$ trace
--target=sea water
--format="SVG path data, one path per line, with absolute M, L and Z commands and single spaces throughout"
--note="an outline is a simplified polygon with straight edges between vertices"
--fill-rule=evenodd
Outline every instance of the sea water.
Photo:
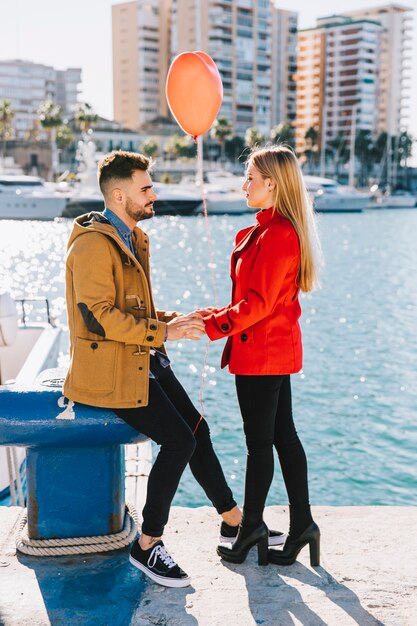
M 384 211 L 373 210 L 358 214 L 320 214 L 319 225 L 325 262 L 321 275 L 321 289 L 301 297 L 304 356 L 303 371 L 292 376 L 294 419 L 308 457 L 311 503 L 323 505 L 417 505 L 417 331 L 417 211 L 398 210 Z M 150 235 L 153 290 L 157 308 L 184 312 L 215 304 L 215 292 L 219 305 L 228 304 L 230 295 L 229 259 L 235 233 L 254 222 L 254 215 L 211 216 L 207 222 L 200 216 L 156 217 L 142 224 Z M 168 342 L 169 354 L 175 371 L 198 408 L 202 381 L 204 414 L 210 427 L 214 444 L 228 481 L 238 502 L 243 498 L 246 453 L 233 376 L 219 366 L 224 341 L 209 343 L 207 366 L 203 372 L 207 340 Z M 60 220 L 52 222 L 0 221 L 0 289 L 9 291 L 16 297 L 48 297 L 53 313 L 65 328 L 64 265 L 66 243 L 71 227 L 71 221 Z M 187 468 L 173 503 L 192 507 L 209 503 L 203 492 Z M 287 503 L 287 499 L 277 460 L 275 473 L 267 504 Z M 60 365 L 68 363 L 68 335 L 66 331 L 63 335 Z M 94 259 L 85 272 L 94 271 Z

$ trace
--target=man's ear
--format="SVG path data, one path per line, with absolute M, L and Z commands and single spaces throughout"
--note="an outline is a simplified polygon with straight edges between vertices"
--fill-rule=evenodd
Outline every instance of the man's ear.
M 115 187 L 117 188 L 112 189 L 111 193 L 111 197 L 114 202 L 119 203 L 117 204 L 123 203 L 124 199 L 124 195 L 122 189 Z

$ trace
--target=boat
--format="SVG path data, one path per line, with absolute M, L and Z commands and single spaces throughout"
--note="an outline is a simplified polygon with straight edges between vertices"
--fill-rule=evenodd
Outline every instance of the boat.
M 405 190 L 396 190 L 391 193 L 386 193 L 375 197 L 370 205 L 370 208 L 383 209 L 406 208 L 413 208 L 417 206 L 417 197 L 410 192 Z
M 61 329 L 55 325 L 49 314 L 49 304 L 47 299 L 35 299 L 45 305 L 44 322 L 30 323 L 27 316 L 28 306 L 33 306 L 34 299 L 23 299 L 16 301 L 6 292 L 0 294 L 0 385 L 11 384 L 31 384 L 37 377 L 42 370 L 52 367 L 57 363 L 59 351 L 59 341 L 61 333 Z M 25 469 L 25 448 L 0 446 L 0 505 L 16 504 L 18 500 L 24 507 L 22 485 L 24 481 Z M 20 322 L 17 313 L 19 305 L 22 311 L 22 316 Z
M 61 215 L 67 203 L 67 199 L 53 187 L 48 185 L 42 178 L 35 176 L 30 176 L 19 174 L 0 174 L 0 219 L 24 219 L 51 220 Z
M 77 182 L 71 183 L 59 183 L 61 191 L 68 198 L 62 217 L 74 218 L 85 213 L 104 210 L 104 201 L 99 189 L 97 179 L 97 163 L 103 155 L 96 152 L 95 142 L 85 133 L 79 143 L 76 157 L 78 162 Z M 155 215 L 172 214 L 187 215 L 193 213 L 202 202 L 202 197 L 199 191 L 183 189 L 177 185 L 154 182 L 153 187 L 158 197 L 154 204 Z
M 313 202 L 315 211 L 318 212 L 361 212 L 368 206 L 371 199 L 371 194 L 361 192 L 352 187 L 340 185 L 336 180 L 322 177 L 306 175 L 304 177 L 307 190 Z
M 188 215 L 194 213 L 198 207 L 202 204 L 202 198 L 199 193 L 181 189 L 178 185 L 159 183 L 153 183 L 154 190 L 158 197 L 154 204 L 155 215 L 162 215 L 166 214 L 173 215 Z M 64 217 L 74 218 L 85 213 L 96 211 L 100 212 L 104 210 L 104 202 L 101 193 L 97 190 L 90 190 L 89 193 L 81 187 L 79 188 L 75 187 L 73 193 L 68 195 L 68 200 L 62 215 Z
M 61 329 L 50 316 L 48 300 L 43 298 L 14 300 L 8 293 L 0 293 L 0 389 L 3 385 L 29 388 L 35 385 L 37 380 L 46 374 L 53 379 L 54 386 L 61 386 L 66 370 L 57 367 L 61 336 Z M 25 506 L 25 491 L 26 448 L 22 447 L 0 446 L 0 506 L 18 505 Z M 129 444 L 125 446 L 126 456 L 126 473 L 125 477 L 126 499 L 136 504 L 139 511 L 142 507 L 146 497 L 147 480 L 152 464 L 152 452 L 150 440 L 139 444 Z M 44 321 L 33 323 L 29 322 L 28 309 L 35 304 L 37 317 L 39 313 L 39 304 L 44 305 Z M 19 322 L 18 307 L 22 314 Z
M 249 207 L 246 202 L 246 199 L 242 191 L 241 192 L 224 189 L 216 185 L 207 185 L 205 190 L 208 215 L 221 214 L 242 214 L 248 212 L 253 212 L 253 208 Z M 202 208 L 198 211 L 202 213 Z
M 206 200 L 207 210 L 208 215 L 219 214 L 240 214 L 253 211 L 247 204 L 242 188 L 244 181 L 244 176 L 237 176 L 226 170 L 212 170 L 204 173 L 204 185 L 203 189 Z M 184 176 L 180 182 L 178 187 L 184 190 L 190 190 L 200 189 L 201 183 L 199 177 L 189 176 Z M 203 204 L 195 212 L 203 213 Z

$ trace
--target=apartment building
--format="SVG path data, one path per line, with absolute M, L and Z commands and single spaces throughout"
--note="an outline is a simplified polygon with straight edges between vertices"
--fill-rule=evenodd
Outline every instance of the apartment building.
M 136 129 L 143 124 L 159 116 L 168 115 L 168 107 L 165 96 L 165 83 L 169 65 L 169 46 L 170 0 L 134 0 L 136 1 L 113 5 L 112 9 L 113 71 L 114 119 L 131 129 Z
M 223 80 L 224 98 L 220 113 L 230 121 L 234 133 L 243 135 L 248 127 L 255 126 L 262 132 L 267 133 L 277 123 L 295 120 L 296 103 L 295 98 L 296 87 L 293 78 L 296 61 L 297 35 L 297 13 L 278 9 L 272 0 L 172 0 L 171 40 L 171 57 L 187 50 L 201 49 L 207 52 L 216 63 Z
M 366 129 L 376 134 L 378 130 L 378 117 L 375 113 L 378 109 L 381 39 L 384 29 L 380 22 L 364 19 L 356 19 L 342 15 L 319 19 L 315 28 L 301 31 L 299 35 L 298 54 L 297 89 L 296 146 L 298 151 L 305 149 L 305 134 L 311 126 L 325 134 L 326 142 L 341 134 L 348 139 L 352 127 L 353 117 L 357 128 Z
M 37 112 L 40 104 L 46 100 L 51 100 L 61 106 L 65 115 L 70 115 L 75 109 L 81 81 L 81 68 L 71 68 L 64 70 L 57 70 L 50 66 L 21 60 L 11 60 L 9 61 L 0 61 L 0 100 L 5 99 L 10 100 L 16 115 L 13 123 L 17 139 L 26 137 L 28 132 L 36 126 L 38 118 Z
M 184 51 L 205 50 L 216 63 L 223 80 L 224 97 L 220 114 L 226 116 L 232 126 L 234 134 L 243 135 L 248 127 L 257 126 L 260 131 L 268 133 L 271 127 L 281 122 L 293 121 L 296 115 L 295 84 L 293 77 L 296 61 L 297 35 L 297 13 L 277 9 L 273 0 L 138 0 L 113 7 L 113 55 L 115 119 L 133 128 L 137 128 L 155 117 L 168 114 L 165 92 L 165 81 L 170 62 L 177 55 Z
M 385 131 L 392 135 L 397 135 L 407 129 L 410 117 L 411 68 L 412 60 L 412 37 L 413 23 L 412 8 L 397 4 L 390 4 L 385 6 L 373 7 L 344 13 L 354 19 L 366 19 L 378 21 L 384 27 L 384 32 L 381 38 L 380 52 L 378 111 L 377 127 L 379 132 Z
M 320 132 L 319 143 L 326 142 L 339 135 L 349 137 L 354 120 L 356 128 L 368 130 L 375 136 L 384 131 L 395 136 L 406 129 L 408 120 L 411 61 L 411 9 L 398 5 L 389 5 L 381 7 L 354 11 L 341 15 L 334 15 L 317 20 L 316 27 L 299 31 L 298 48 L 296 135 L 296 149 L 301 152 L 306 147 L 305 134 L 311 126 Z

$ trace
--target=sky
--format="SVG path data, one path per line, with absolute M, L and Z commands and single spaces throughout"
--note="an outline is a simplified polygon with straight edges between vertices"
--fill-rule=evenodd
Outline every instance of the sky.
M 108 118 L 113 117 L 111 14 L 111 5 L 118 4 L 117 0 L 24 0 L 0 0 L 1 15 L 0 24 L 0 60 L 21 59 L 43 63 L 59 69 L 70 67 L 80 67 L 82 71 L 82 92 L 79 99 L 90 104 L 98 114 Z M 341 14 L 345 10 L 390 4 L 382 0 L 307 0 L 274 0 L 278 7 L 299 12 L 299 28 L 315 26 L 316 18 L 332 14 L 336 11 Z M 414 31 L 413 72 L 415 77 L 412 92 L 410 132 L 417 138 L 417 0 L 406 0 L 399 3 L 414 8 Z

